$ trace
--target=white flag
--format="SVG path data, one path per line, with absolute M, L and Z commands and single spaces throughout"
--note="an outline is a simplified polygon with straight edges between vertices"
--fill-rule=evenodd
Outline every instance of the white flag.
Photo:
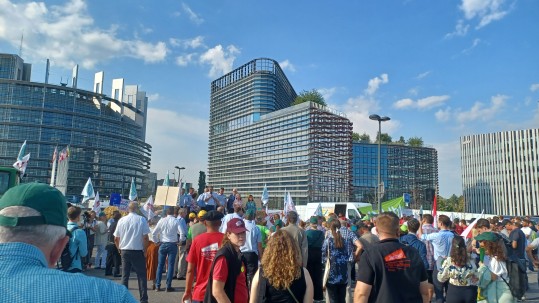
M 152 219 L 155 216 L 154 211 L 154 205 L 153 196 L 150 196 L 146 202 L 143 206 L 144 211 L 147 213 L 147 217 L 148 221 Z
M 483 210 L 479 217 L 474 220 L 461 234 L 462 237 L 466 240 L 466 239 L 468 235 L 475 226 L 476 225 L 478 220 L 483 217 L 484 211 L 485 210 Z
M 14 169 L 15 167 L 20 173 L 22 177 L 25 173 L 26 168 L 29 160 L 30 158 L 30 153 L 26 155 L 19 160 L 19 158 L 13 165 Z
M 101 205 L 99 196 L 99 192 L 98 191 L 95 195 L 93 208 L 92 209 L 98 216 L 101 210 Z

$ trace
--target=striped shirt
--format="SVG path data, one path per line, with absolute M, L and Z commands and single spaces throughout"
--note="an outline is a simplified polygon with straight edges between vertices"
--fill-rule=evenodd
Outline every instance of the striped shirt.
M 90 277 L 80 274 L 67 273 L 56 269 L 48 268 L 48 263 L 41 250 L 34 246 L 24 243 L 0 243 L 0 302 L 23 302 L 44 303 L 55 302 L 60 303 L 95 302 L 126 303 L 137 302 L 126 287 L 105 279 Z

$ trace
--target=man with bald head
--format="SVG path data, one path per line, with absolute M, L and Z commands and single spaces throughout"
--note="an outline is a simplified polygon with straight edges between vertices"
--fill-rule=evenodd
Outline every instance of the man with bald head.
M 121 254 L 122 264 L 123 268 L 122 273 L 122 283 L 127 289 L 131 268 L 135 271 L 137 275 L 139 289 L 140 301 L 142 303 L 148 302 L 147 287 L 146 254 L 146 250 L 149 244 L 149 235 L 150 231 L 149 226 L 145 218 L 136 214 L 140 206 L 135 202 L 131 202 L 128 207 L 129 214 L 121 218 L 118 222 L 114 235 L 116 245 Z
M 137 302 L 125 287 L 105 279 L 90 277 L 80 274 L 73 274 L 61 271 L 54 268 L 71 235 L 66 231 L 67 221 L 67 210 L 65 196 L 58 190 L 46 184 L 36 183 L 26 183 L 14 187 L 7 191 L 0 200 L 0 302 L 117 302 L 130 303 Z

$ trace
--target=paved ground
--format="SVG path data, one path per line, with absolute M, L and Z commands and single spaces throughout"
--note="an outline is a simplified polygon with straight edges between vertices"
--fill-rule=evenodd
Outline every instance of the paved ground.
M 181 302 L 181 296 L 183 295 L 185 284 L 185 280 L 176 280 L 174 279 L 172 283 L 172 287 L 176 288 L 174 292 L 168 292 L 168 293 L 164 291 L 158 292 L 151 290 L 152 282 L 148 281 L 148 295 L 150 303 L 173 302 Z M 104 276 L 104 270 L 98 269 L 91 269 L 84 272 L 86 274 L 90 276 L 98 277 L 111 280 L 121 285 L 121 278 L 114 278 L 110 276 Z M 136 299 L 139 299 L 138 287 L 136 274 L 132 273 L 130 278 L 129 287 L 130 291 Z M 166 285 L 166 278 L 163 274 L 162 285 Z
M 183 293 L 185 285 L 185 281 L 181 280 L 173 280 L 172 285 L 176 290 L 173 292 L 156 292 L 151 289 L 152 282 L 148 282 L 149 289 L 148 292 L 149 302 L 153 303 L 176 302 L 181 302 L 181 297 Z M 526 295 L 526 302 L 535 302 L 539 303 L 539 287 L 537 281 L 537 272 L 530 272 L 528 275 L 530 283 L 530 289 Z M 85 271 L 86 275 L 109 279 L 121 285 L 121 278 L 105 277 L 104 270 L 92 269 Z M 129 289 L 135 298 L 139 298 L 136 274 L 132 274 L 130 278 Z M 166 278 L 164 274 L 162 278 Z

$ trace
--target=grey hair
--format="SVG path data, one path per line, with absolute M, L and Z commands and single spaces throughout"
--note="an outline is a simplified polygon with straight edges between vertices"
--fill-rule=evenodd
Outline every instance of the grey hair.
M 46 247 L 52 245 L 62 238 L 66 236 L 66 228 L 61 226 L 49 225 L 45 225 L 20 226 L 12 227 L 0 226 L 0 243 L 21 242 L 40 247 Z M 13 217 L 21 217 L 38 216 L 41 214 L 34 209 L 22 206 L 11 206 L 0 210 L 1 215 Z

